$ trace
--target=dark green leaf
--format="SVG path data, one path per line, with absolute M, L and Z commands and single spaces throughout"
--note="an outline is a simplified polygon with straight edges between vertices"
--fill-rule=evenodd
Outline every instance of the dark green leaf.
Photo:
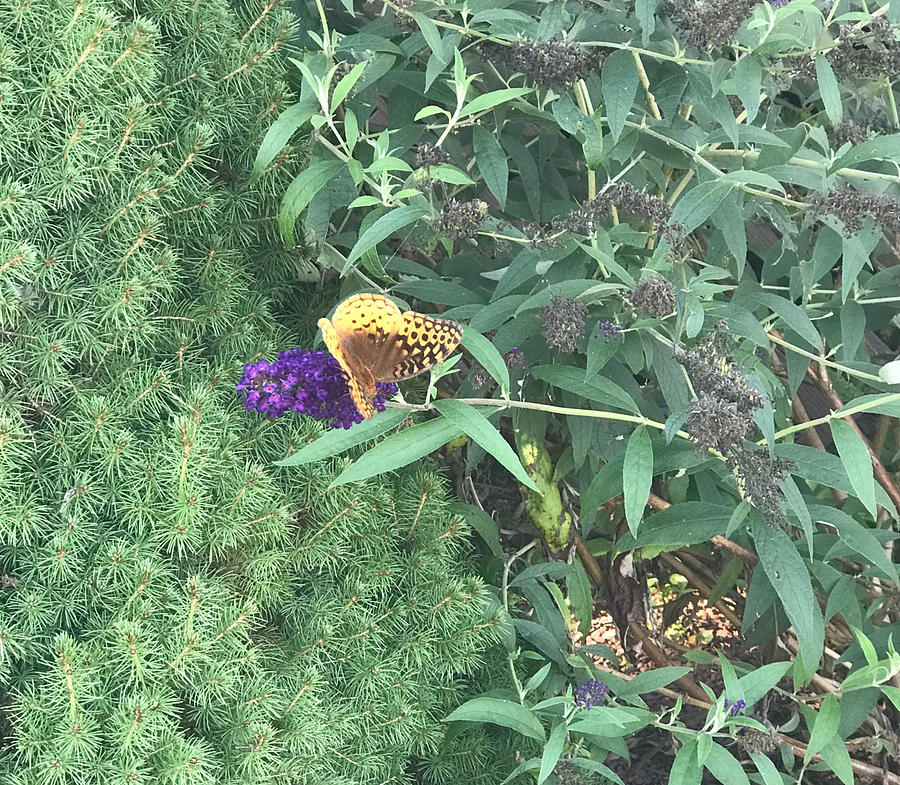
M 632 536 L 637 536 L 637 530 L 649 497 L 653 474 L 653 448 L 646 426 L 639 426 L 632 434 L 627 444 L 623 468 L 623 479 L 624 501 L 627 523 Z
M 506 209 L 507 192 L 509 176 L 509 167 L 506 155 L 493 133 L 477 124 L 473 129 L 473 146 L 476 163 L 485 183 L 498 202 L 501 210 Z
M 856 494 L 873 518 L 877 515 L 877 505 L 875 497 L 875 482 L 872 461 L 865 443 L 862 438 L 850 424 L 841 419 L 832 419 L 829 425 L 841 460 Z
M 830 64 L 823 53 L 816 56 L 815 62 L 818 87 L 827 115 L 832 126 L 837 126 L 842 120 L 843 112 L 839 85 Z
M 319 461 L 371 440 L 388 432 L 401 423 L 409 415 L 406 411 L 398 409 L 388 409 L 383 412 L 374 414 L 372 418 L 355 425 L 348 429 L 332 429 L 323 434 L 288 457 L 276 462 L 279 466 L 294 466 Z
M 468 325 L 463 325 L 463 333 L 462 346 L 469 351 L 472 355 L 499 384 L 503 393 L 508 395 L 510 386 L 509 370 L 502 356 L 492 342 Z
M 390 436 L 380 442 L 349 466 L 331 483 L 330 487 L 359 481 L 406 466 L 424 457 L 463 433 L 460 428 L 445 418 L 441 417 L 411 427 Z
M 532 367 L 531 372 L 533 377 L 601 404 L 639 415 L 639 411 L 629 395 L 624 390 L 614 383 L 603 377 L 597 377 L 588 382 L 584 381 L 584 369 L 571 366 L 543 365 Z
M 444 722 L 460 721 L 479 722 L 486 722 L 509 728 L 521 734 L 537 740 L 543 743 L 546 737 L 543 727 L 530 709 L 517 703 L 499 698 L 479 697 L 466 702 L 445 718 Z
M 462 401 L 451 398 L 435 401 L 435 408 L 471 438 L 476 443 L 489 453 L 521 483 L 540 494 L 540 489 L 527 474 L 516 453 L 509 444 L 483 414 Z
M 280 231 L 285 243 L 291 248 L 294 243 L 294 227 L 296 220 L 316 194 L 343 170 L 346 169 L 346 164 L 336 158 L 315 162 L 297 176 L 285 192 L 278 218 Z
M 757 517 L 753 517 L 752 524 L 754 538 L 761 565 L 770 583 L 775 590 L 794 629 L 800 646 L 800 659 L 807 675 L 817 670 L 824 646 L 824 621 L 814 596 L 808 572 L 793 543 L 781 529 L 769 525 Z
M 347 269 L 367 250 L 375 246 L 396 231 L 416 221 L 428 213 L 428 207 L 419 204 L 398 207 L 383 215 L 367 228 L 359 238 L 348 256 Z
M 538 778 L 538 785 L 541 785 L 550 775 L 554 770 L 559 759 L 562 753 L 567 733 L 567 726 L 565 720 L 560 720 L 553 728 L 542 754 L 540 772 Z
M 606 57 L 602 64 L 601 75 L 601 83 L 607 118 L 613 141 L 617 142 L 633 105 L 639 85 L 639 76 L 633 52 L 625 50 L 616 50 Z

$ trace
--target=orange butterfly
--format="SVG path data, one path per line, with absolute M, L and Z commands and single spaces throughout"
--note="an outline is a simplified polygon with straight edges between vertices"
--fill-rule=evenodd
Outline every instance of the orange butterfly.
M 458 346 L 462 337 L 462 327 L 453 321 L 437 319 L 412 311 L 402 312 L 393 302 L 378 294 L 357 294 L 343 301 L 336 309 L 330 320 L 323 318 L 318 321 L 327 349 L 338 361 L 347 375 L 352 400 L 365 420 L 374 414 L 373 398 L 376 392 L 375 382 L 397 382 L 421 374 L 448 357 Z

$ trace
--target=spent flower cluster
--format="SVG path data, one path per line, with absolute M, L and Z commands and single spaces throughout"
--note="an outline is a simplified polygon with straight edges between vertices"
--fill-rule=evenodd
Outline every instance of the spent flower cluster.
M 856 232 L 861 229 L 864 219 L 869 218 L 884 229 L 894 230 L 900 227 L 900 201 L 890 196 L 861 192 L 849 187 L 834 188 L 820 199 L 816 206 L 816 212 L 833 215 L 841 220 L 849 231 Z
M 716 331 L 689 350 L 676 354 L 676 360 L 685 367 L 697 394 L 689 408 L 686 427 L 701 448 L 716 450 L 724 455 L 726 464 L 734 475 L 744 497 L 749 499 L 770 525 L 783 526 L 786 520 L 781 504 L 780 482 L 793 468 L 793 463 L 783 459 L 771 459 L 767 450 L 756 448 L 745 442 L 746 435 L 754 425 L 754 414 L 763 404 L 760 394 L 749 385 L 730 354 L 726 323 L 720 322 Z
M 716 46 L 727 46 L 732 43 L 738 30 L 745 19 L 748 18 L 754 6 L 758 5 L 758 0 L 738 0 L 732 3 L 702 2 L 695 0 L 668 0 L 664 7 L 664 12 L 683 35 L 688 43 L 704 51 Z
M 576 348 L 576 343 L 583 336 L 587 311 L 587 307 L 579 299 L 556 294 L 549 304 L 540 309 L 539 317 L 545 328 L 546 338 L 548 346 L 567 352 L 574 352 Z
M 492 62 L 499 63 L 522 73 L 541 87 L 549 88 L 569 86 L 595 72 L 599 69 L 602 59 L 598 52 L 587 50 L 572 42 L 554 41 L 540 42 L 524 38 L 505 46 L 493 43 L 483 44 L 482 51 L 485 57 Z
M 276 361 L 272 364 L 262 360 L 245 366 L 241 380 L 236 387 L 237 391 L 245 393 L 244 404 L 249 411 L 257 411 L 271 418 L 280 417 L 288 412 L 303 413 L 318 419 L 331 421 L 332 427 L 347 429 L 363 420 L 350 395 L 346 376 L 339 363 L 331 354 L 321 351 L 293 349 L 280 352 Z M 374 403 L 377 411 L 384 411 L 386 397 L 398 393 L 397 384 L 378 384 Z
M 470 239 L 475 237 L 486 219 L 488 212 L 488 207 L 486 203 L 478 199 L 461 202 L 451 197 L 443 206 L 439 222 L 439 228 L 450 240 Z
M 674 286 L 667 280 L 660 275 L 656 274 L 642 281 L 633 289 L 624 295 L 624 298 L 633 309 L 645 311 L 655 318 L 663 318 L 672 314 L 676 307 L 676 294 Z

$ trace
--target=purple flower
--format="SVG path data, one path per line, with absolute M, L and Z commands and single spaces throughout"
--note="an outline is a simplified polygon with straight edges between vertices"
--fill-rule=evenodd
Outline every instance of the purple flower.
M 608 692 L 608 686 L 601 680 L 592 679 L 576 687 L 574 693 L 575 702 L 576 706 L 583 708 L 591 708 L 595 706 L 599 706 Z
M 724 708 L 729 709 L 731 714 L 735 714 L 742 713 L 746 706 L 745 700 L 739 700 L 736 702 L 731 702 L 726 698 L 724 701 Z
M 598 325 L 599 333 L 594 336 L 599 338 L 602 334 L 605 338 L 605 343 L 619 339 L 623 333 L 623 329 L 621 325 L 616 322 L 609 320 L 602 320 Z
M 307 414 L 317 419 L 330 420 L 332 427 L 347 429 L 363 419 L 350 397 L 346 374 L 332 354 L 321 351 L 294 349 L 280 352 L 274 364 L 263 361 L 245 365 L 242 379 L 236 386 L 236 391 L 245 393 L 244 404 L 247 410 L 255 410 L 272 418 L 283 416 L 288 411 Z M 385 397 L 398 393 L 398 385 L 377 383 L 374 404 L 377 411 L 385 411 Z

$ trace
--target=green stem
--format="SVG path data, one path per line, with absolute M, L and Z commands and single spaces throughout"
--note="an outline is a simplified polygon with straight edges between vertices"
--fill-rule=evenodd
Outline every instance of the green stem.
M 323 30 L 323 51 L 329 63 L 333 54 L 331 46 L 330 34 L 326 15 L 322 0 L 316 0 L 316 4 Z
M 821 425 L 827 424 L 836 419 L 843 419 L 858 413 L 872 410 L 874 406 L 900 401 L 900 393 L 891 393 L 866 403 L 834 412 L 816 419 L 793 425 L 775 433 L 775 439 L 777 440 L 791 434 Z M 757 443 L 761 445 L 766 443 L 766 439 L 761 439 Z
M 846 366 L 828 360 L 821 356 L 800 348 L 770 333 L 768 336 L 771 341 L 783 347 L 808 358 L 820 364 L 851 376 L 883 384 L 884 380 L 879 376 L 855 370 Z

